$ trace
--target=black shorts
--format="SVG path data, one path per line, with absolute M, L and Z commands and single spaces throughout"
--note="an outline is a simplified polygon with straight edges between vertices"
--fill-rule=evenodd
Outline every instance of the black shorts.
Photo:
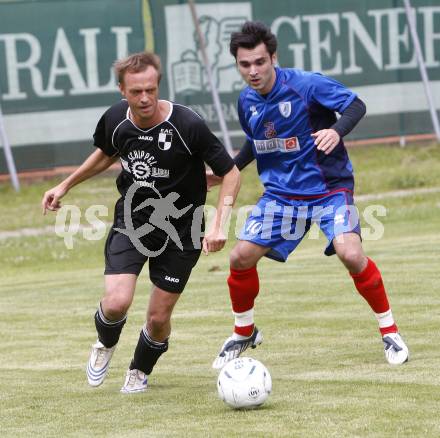
M 171 240 L 164 250 L 154 257 L 148 257 L 137 250 L 129 238 L 129 237 L 116 231 L 112 227 L 108 235 L 105 247 L 105 274 L 123 274 L 127 273 L 139 275 L 144 265 L 149 258 L 149 269 L 150 279 L 154 285 L 168 292 L 181 293 L 184 289 L 192 270 L 199 258 L 201 251 L 200 249 L 179 249 Z M 148 248 L 152 250 L 161 248 L 161 244 L 156 242 L 156 248 Z

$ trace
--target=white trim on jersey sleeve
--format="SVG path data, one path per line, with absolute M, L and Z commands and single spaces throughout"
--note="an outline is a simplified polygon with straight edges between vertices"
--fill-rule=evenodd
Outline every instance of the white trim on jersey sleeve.
M 167 119 L 166 123 L 170 124 L 175 130 L 177 133 L 180 139 L 190 155 L 192 156 L 192 152 L 191 151 L 184 140 L 183 139 L 180 133 L 173 123 L 168 120 Z
M 203 120 L 203 118 L 195 111 L 189 107 L 181 104 L 174 103 L 175 106 L 179 106 L 185 108 L 189 110 L 193 113 L 199 118 Z
M 167 102 L 170 106 L 170 110 L 167 116 L 164 121 L 165 121 L 165 122 L 169 120 L 172 114 L 174 105 L 171 101 L 166 100 L 162 100 L 160 99 L 159 101 Z
M 114 141 L 114 137 L 116 132 L 120 125 L 122 125 L 126 120 L 127 122 L 127 118 L 125 118 L 117 125 L 113 131 L 112 136 L 112 146 L 117 152 L 118 153 L 120 152 L 118 148 L 115 146 Z M 128 109 L 127 111 L 127 117 L 128 115 Z

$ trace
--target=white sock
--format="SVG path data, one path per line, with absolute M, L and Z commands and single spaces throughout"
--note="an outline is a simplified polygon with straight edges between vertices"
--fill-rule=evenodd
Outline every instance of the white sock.
M 241 313 L 233 312 L 235 319 L 235 327 L 238 328 L 243 327 L 250 326 L 254 324 L 254 310 L 253 308 L 249 310 Z M 234 331 L 232 337 L 235 340 L 240 340 L 249 338 L 249 336 L 244 336 L 239 334 Z
M 380 328 L 390 327 L 391 326 L 395 324 L 392 313 L 391 309 L 383 313 L 375 313 L 375 316 L 378 322 Z

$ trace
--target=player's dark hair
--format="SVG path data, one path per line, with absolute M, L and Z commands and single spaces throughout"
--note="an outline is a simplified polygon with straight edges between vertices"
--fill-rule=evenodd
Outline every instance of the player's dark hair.
M 264 23 L 257 21 L 246 21 L 243 25 L 240 31 L 232 33 L 230 43 L 230 52 L 236 59 L 238 48 L 254 49 L 258 44 L 264 43 L 268 52 L 271 56 L 276 52 L 277 46 L 277 40 L 275 36 L 271 31 Z
M 159 56 L 153 53 L 147 52 L 138 52 L 140 53 L 135 53 L 125 58 L 116 61 L 113 66 L 114 67 L 114 71 L 119 83 L 123 84 L 124 77 L 127 72 L 132 73 L 138 73 L 146 70 L 150 66 L 156 69 L 158 73 L 158 83 L 160 82 L 161 76 L 161 62 Z

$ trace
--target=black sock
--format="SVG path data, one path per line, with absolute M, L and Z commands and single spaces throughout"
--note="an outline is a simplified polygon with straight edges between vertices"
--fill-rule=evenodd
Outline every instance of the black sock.
M 123 327 L 126 322 L 127 317 L 125 315 L 122 319 L 115 321 L 109 321 L 105 316 L 102 310 L 101 303 L 97 311 L 96 311 L 94 319 L 99 341 L 107 348 L 110 348 L 117 344 Z
M 160 356 L 168 350 L 168 338 L 163 342 L 158 342 L 151 339 L 145 327 L 141 331 L 137 345 L 135 350 L 134 357 L 130 365 L 129 369 L 137 369 L 142 371 L 148 375 L 152 372 L 152 370 Z

